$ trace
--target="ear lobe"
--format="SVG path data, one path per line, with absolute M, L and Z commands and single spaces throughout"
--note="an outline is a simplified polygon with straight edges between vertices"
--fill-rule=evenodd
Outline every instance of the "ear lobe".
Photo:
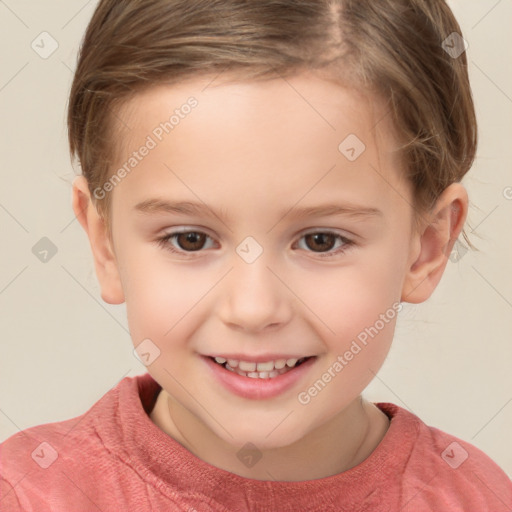
M 104 301 L 110 304 L 120 304 L 124 302 L 124 295 L 118 270 L 117 263 L 110 239 L 106 227 L 106 221 L 99 214 L 91 199 L 90 193 L 86 179 L 82 176 L 77 176 L 73 183 L 73 193 L 72 204 L 75 215 L 88 236 L 94 259 L 96 273 L 101 289 L 101 296 Z
M 430 220 L 426 228 L 422 228 L 424 232 L 413 234 L 415 251 L 411 250 L 412 260 L 406 274 L 402 291 L 401 301 L 413 303 L 421 303 L 430 297 L 438 284 L 446 267 L 449 256 L 466 220 L 468 205 L 468 197 L 465 188 L 459 183 L 453 183 L 443 191 L 429 216 Z

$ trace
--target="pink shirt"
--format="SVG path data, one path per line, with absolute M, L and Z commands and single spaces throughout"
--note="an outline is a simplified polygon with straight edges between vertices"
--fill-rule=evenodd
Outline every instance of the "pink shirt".
M 215 467 L 201 460 L 153 424 L 149 415 L 161 386 L 147 373 L 136 377 L 126 377 L 113 389 L 109 391 L 84 414 L 69 420 L 36 426 L 17 433 L 0 445 L 0 511 L 53 512 L 118 511 L 175 511 L 190 512 L 277 511 L 281 512 L 316 511 L 389 511 L 412 512 L 433 511 L 496 512 L 512 510 L 512 483 L 505 473 L 485 454 L 468 443 L 426 425 L 417 416 L 391 403 L 376 403 L 391 419 L 387 433 L 373 453 L 359 465 L 345 472 L 326 478 L 297 482 L 262 481 L 245 478 Z

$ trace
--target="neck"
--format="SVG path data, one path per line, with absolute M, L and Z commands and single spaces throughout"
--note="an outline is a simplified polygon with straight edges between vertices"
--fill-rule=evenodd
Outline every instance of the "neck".
M 252 468 L 241 464 L 237 456 L 241 446 L 234 446 L 219 437 L 162 389 L 150 417 L 156 425 L 196 456 L 209 464 L 246 478 L 261 480 L 290 481 L 300 481 L 317 479 L 335 475 L 358 465 L 372 453 L 384 436 L 389 426 L 389 418 L 373 404 L 359 397 L 335 417 L 313 430 L 296 442 L 287 446 L 260 451 L 265 464 L 255 464 Z

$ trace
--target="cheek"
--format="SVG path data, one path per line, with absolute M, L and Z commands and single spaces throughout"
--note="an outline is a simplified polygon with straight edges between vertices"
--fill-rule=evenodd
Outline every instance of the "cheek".
M 376 324 L 382 314 L 395 313 L 391 306 L 400 298 L 401 284 L 400 280 L 401 268 L 400 256 L 395 246 L 396 240 L 389 239 L 353 255 L 344 266 L 317 266 L 306 271 L 302 269 L 289 273 L 285 280 L 294 283 L 293 290 L 305 305 L 298 304 L 303 319 L 309 319 L 309 323 L 324 340 L 330 352 L 343 353 L 349 349 L 352 340 L 357 339 L 364 342 L 364 332 Z M 125 294 L 129 327 L 135 344 L 146 338 L 154 339 L 158 345 L 172 341 L 174 345 L 182 339 L 186 340 L 201 321 L 198 315 L 209 315 L 205 308 L 208 300 L 202 301 L 212 289 L 225 270 L 211 267 L 194 268 L 185 262 L 177 263 L 166 257 L 165 250 L 149 244 L 130 242 L 128 237 L 119 249 L 121 277 Z M 379 338 L 391 338 L 393 321 L 379 329 Z M 285 293 L 282 300 L 294 300 Z
M 194 277 L 196 273 L 185 271 L 184 267 L 170 262 L 153 248 L 140 251 L 125 251 L 121 267 L 121 277 L 125 294 L 128 322 L 133 341 L 148 338 L 153 339 L 159 344 L 168 340 L 180 340 L 176 333 L 193 315 L 193 308 L 210 287 L 209 280 L 205 281 Z
M 308 305 L 319 319 L 314 321 L 316 330 L 323 339 L 323 350 L 327 352 L 322 365 L 311 382 L 314 389 L 304 391 L 308 400 L 313 398 L 320 415 L 322 410 L 344 407 L 369 384 L 384 362 L 389 351 L 393 338 L 398 312 L 401 308 L 399 303 L 400 295 L 392 292 L 397 289 L 393 277 L 393 270 L 387 273 L 382 271 L 382 263 L 364 268 L 350 267 L 331 273 L 321 280 L 316 279 L 301 291 L 304 295 L 309 288 Z M 318 400 L 315 393 L 325 388 L 325 392 L 318 392 Z
M 325 372 L 336 375 L 333 386 L 329 386 L 330 392 L 323 394 L 322 400 L 344 400 L 366 387 L 382 365 L 389 351 L 391 345 L 400 304 L 400 279 L 401 265 L 399 256 L 395 255 L 392 242 L 386 241 L 379 248 L 356 255 L 352 264 L 328 272 L 316 273 L 314 277 L 304 283 L 298 295 L 307 299 L 306 303 L 320 320 L 315 322 L 316 329 L 323 338 L 324 348 L 328 353 L 324 364 L 317 377 L 331 378 Z M 338 394 L 340 389 L 344 390 L 342 394 Z
M 302 277 L 296 281 L 304 283 L 297 291 L 298 297 L 303 297 L 306 304 L 319 320 L 318 324 L 327 338 L 340 340 L 341 345 L 354 338 L 366 328 L 373 325 L 385 314 L 387 322 L 395 317 L 396 311 L 393 306 L 397 307 L 400 297 L 400 274 L 397 263 L 390 257 L 383 257 L 381 252 L 381 258 L 368 258 L 366 262 L 362 259 L 347 266 L 316 273 L 306 280 Z M 381 329 L 385 330 L 380 323 Z

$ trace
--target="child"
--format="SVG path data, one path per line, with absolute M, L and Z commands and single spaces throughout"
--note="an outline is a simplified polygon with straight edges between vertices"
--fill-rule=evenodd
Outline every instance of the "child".
M 371 403 L 360 395 L 387 358 L 401 304 L 427 301 L 439 282 L 467 216 L 468 196 L 460 181 L 470 168 L 476 151 L 476 122 L 460 28 L 444 0 L 253 0 L 125 0 L 101 0 L 87 29 L 70 95 L 68 123 L 71 153 L 79 158 L 83 173 L 73 185 L 73 208 L 90 241 L 103 300 L 113 305 L 125 302 L 133 345 L 149 373 L 124 379 L 83 415 L 70 420 L 28 428 L 1 444 L 1 510 L 74 511 L 172 510 L 189 511 L 503 511 L 512 509 L 512 484 L 504 472 L 478 448 L 425 424 L 408 410 L 390 403 Z

